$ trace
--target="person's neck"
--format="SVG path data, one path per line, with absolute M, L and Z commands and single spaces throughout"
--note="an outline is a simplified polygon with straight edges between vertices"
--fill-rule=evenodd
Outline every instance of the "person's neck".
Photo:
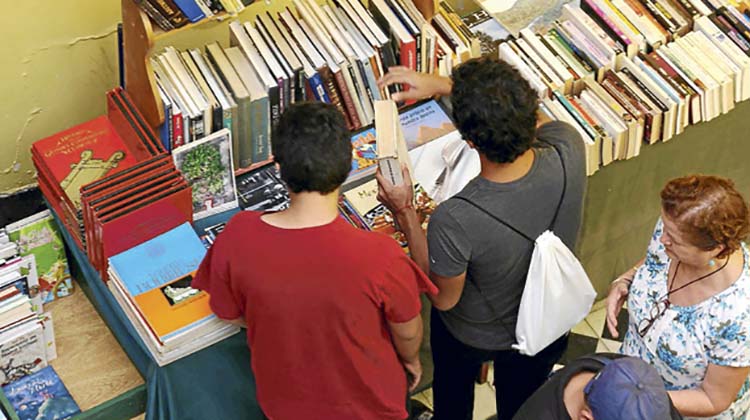
M 596 373 L 584 371 L 575 375 L 569 380 L 564 389 L 563 396 L 564 405 L 571 419 L 575 420 L 579 418 L 579 415 L 586 405 L 584 392 L 584 388 L 595 375 Z
M 496 183 L 506 183 L 515 181 L 526 175 L 530 170 L 534 162 L 535 156 L 534 150 L 531 148 L 519 156 L 513 162 L 507 163 L 498 163 L 490 161 L 483 153 L 479 154 L 481 166 L 480 177 Z
M 306 228 L 320 226 L 330 223 L 338 217 L 338 205 L 339 189 L 327 194 L 322 194 L 318 192 L 311 192 L 289 193 L 290 199 L 290 206 L 285 210 L 280 212 L 263 215 L 262 220 L 271 225 L 282 228 L 295 229 Z

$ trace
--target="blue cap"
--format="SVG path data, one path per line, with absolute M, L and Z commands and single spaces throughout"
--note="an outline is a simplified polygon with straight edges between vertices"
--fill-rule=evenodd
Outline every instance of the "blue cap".
M 655 368 L 638 358 L 624 357 L 607 362 L 604 367 L 586 386 L 584 390 L 586 401 L 592 411 L 593 417 L 597 420 L 668 420 L 672 418 L 671 402 L 661 378 Z

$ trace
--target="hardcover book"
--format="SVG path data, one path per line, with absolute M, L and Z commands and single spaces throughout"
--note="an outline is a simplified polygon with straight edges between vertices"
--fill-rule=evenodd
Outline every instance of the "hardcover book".
M 281 179 L 280 174 L 275 164 L 269 164 L 255 170 L 242 174 L 236 178 L 240 205 L 243 210 L 264 211 L 280 211 L 289 207 L 289 195 L 286 187 Z
M 38 372 L 3 387 L 4 392 L 21 420 L 64 420 L 80 413 L 80 409 L 61 380 L 52 367 L 48 366 Z
M 69 270 L 62 238 L 52 215 L 48 209 L 42 212 L 7 226 L 6 230 L 11 240 L 18 244 L 22 256 L 34 254 L 36 262 L 42 303 L 50 302 L 57 298 L 68 296 L 72 291 L 73 285 Z
M 231 132 L 227 129 L 222 129 L 202 139 L 177 148 L 173 152 L 176 167 L 180 170 L 192 189 L 192 198 L 194 218 L 198 219 L 230 209 L 238 206 L 232 153 Z

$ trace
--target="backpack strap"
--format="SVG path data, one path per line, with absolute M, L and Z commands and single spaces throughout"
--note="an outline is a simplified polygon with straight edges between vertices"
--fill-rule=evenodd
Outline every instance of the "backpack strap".
M 536 241 L 532 238 L 513 226 L 491 213 L 482 207 L 466 198 L 456 194 L 453 198 L 463 201 L 471 205 L 505 226 L 524 238 L 533 243 Z

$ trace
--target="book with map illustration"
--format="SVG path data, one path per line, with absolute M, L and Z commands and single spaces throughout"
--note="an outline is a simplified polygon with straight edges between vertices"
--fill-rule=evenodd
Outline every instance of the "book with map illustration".
M 37 272 L 42 303 L 47 303 L 59 298 L 67 296 L 72 292 L 73 286 L 62 238 L 54 219 L 49 210 L 46 210 L 5 227 L 10 240 L 16 243 L 22 256 L 33 254 L 36 260 Z
M 50 365 L 35 373 L 19 380 L 4 386 L 3 391 L 14 409 L 20 420 L 63 420 L 68 419 L 81 412 L 79 407 L 55 371 Z

